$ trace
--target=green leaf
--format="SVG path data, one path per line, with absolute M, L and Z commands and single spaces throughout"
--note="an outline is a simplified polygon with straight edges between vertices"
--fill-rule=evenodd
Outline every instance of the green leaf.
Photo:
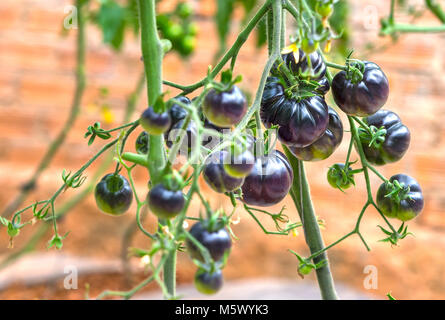
M 262 18 L 258 23 L 256 27 L 256 47 L 259 48 L 263 47 L 267 42 L 267 30 L 266 19 L 264 18 Z
M 114 1 L 103 1 L 97 15 L 97 22 L 99 26 L 102 30 L 103 36 L 103 42 L 106 43 L 111 44 L 114 49 L 119 50 L 121 47 L 123 42 L 125 27 L 126 19 L 125 9 L 120 5 Z
M 215 16 L 217 27 L 218 35 L 222 43 L 225 43 L 228 34 L 230 29 L 230 23 L 234 7 L 235 0 L 217 0 L 217 10 Z

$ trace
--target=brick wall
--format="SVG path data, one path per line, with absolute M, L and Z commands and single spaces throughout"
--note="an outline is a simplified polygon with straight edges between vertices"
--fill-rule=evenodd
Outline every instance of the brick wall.
M 445 198 L 443 192 L 445 144 L 444 109 L 445 72 L 444 35 L 404 35 L 394 44 L 391 40 L 377 37 L 378 17 L 388 13 L 388 1 L 350 1 L 353 45 L 356 55 L 376 62 L 385 70 L 390 82 L 391 91 L 387 106 L 399 114 L 412 133 L 411 148 L 400 162 L 381 168 L 387 177 L 400 172 L 406 172 L 418 179 L 424 190 L 426 205 L 423 214 L 409 225 L 417 238 L 406 238 L 397 250 L 376 241 L 383 236 L 375 226 L 382 223 L 373 210 L 369 210 L 362 224 L 373 251 L 367 254 L 358 239 L 350 239 L 331 253 L 335 277 L 363 289 L 363 267 L 372 263 L 379 268 L 379 294 L 392 290 L 397 298 L 445 298 L 445 279 L 440 273 L 444 266 L 443 253 L 445 246 L 445 221 L 443 217 Z M 0 207 L 5 206 L 21 185 L 31 174 L 44 153 L 48 143 L 54 138 L 68 114 L 74 87 L 73 68 L 75 64 L 75 31 L 61 36 L 64 7 L 72 2 L 65 0 L 1 0 L 0 5 L 0 107 L 0 183 L 5 187 L 0 195 Z M 105 86 L 111 91 L 108 100 L 116 122 L 106 125 L 110 127 L 117 125 L 121 119 L 127 96 L 135 85 L 142 67 L 138 41 L 130 37 L 121 53 L 117 54 L 101 44 L 101 35 L 96 28 L 88 26 L 87 78 L 88 86 L 82 104 L 82 114 L 50 167 L 41 178 L 38 191 L 30 197 L 29 201 L 45 197 L 59 186 L 61 169 L 74 170 L 90 158 L 99 147 L 100 142 L 89 148 L 83 138 L 86 127 L 101 118 L 100 110 L 91 106 L 97 100 L 99 89 Z M 265 237 L 241 211 L 242 223 L 234 228 L 240 238 L 226 272 L 231 277 L 268 275 L 281 276 L 295 276 L 295 260 L 284 251 L 290 247 L 304 252 L 304 239 Z M 326 169 L 337 161 L 343 161 L 348 146 L 346 141 L 330 159 L 307 166 L 316 208 L 319 216 L 326 220 L 325 239 L 330 242 L 352 229 L 365 197 L 363 180 L 358 179 L 357 188 L 342 194 L 328 187 L 325 178 Z M 186 62 L 170 53 L 164 63 L 164 75 L 166 79 L 185 84 L 199 80 L 212 62 L 217 45 L 212 18 L 214 5 L 212 0 L 196 1 L 200 30 L 197 53 Z M 75 210 L 64 222 L 73 227 L 65 249 L 87 254 L 97 254 L 98 249 L 106 248 L 105 241 L 94 238 L 98 246 L 77 248 L 76 244 L 91 238 L 88 232 L 80 233 L 87 238 L 76 236 L 76 229 L 103 230 L 103 221 L 111 228 L 119 228 L 97 212 L 91 197 L 82 207 Z M 243 88 L 254 93 L 266 56 L 265 52 L 256 50 L 251 38 L 240 53 L 236 72 L 244 74 Z M 262 267 L 252 262 L 265 252 L 271 256 Z M 144 172 L 138 171 L 137 181 L 143 193 L 147 176 Z M 432 17 L 428 13 L 416 22 L 422 24 L 434 24 Z M 292 204 L 286 199 L 290 217 L 296 218 Z M 374 43 L 381 50 L 366 50 L 368 42 Z M 88 225 L 80 218 L 85 218 L 85 210 L 89 211 Z M 145 104 L 144 96 L 137 107 L 142 110 Z M 215 194 L 204 187 L 213 201 Z M 379 181 L 373 178 L 373 187 L 378 188 Z M 234 21 L 233 30 L 238 30 L 238 22 Z M 404 22 L 407 18 L 402 15 L 396 17 Z M 6 247 L 6 239 L 2 233 L 1 238 Z M 107 248 L 113 254 L 119 250 Z

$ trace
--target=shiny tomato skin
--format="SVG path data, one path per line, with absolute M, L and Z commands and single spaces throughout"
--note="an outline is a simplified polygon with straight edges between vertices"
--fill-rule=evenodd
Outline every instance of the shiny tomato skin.
M 210 230 L 201 222 L 196 222 L 189 231 L 191 235 L 207 249 L 211 257 L 215 262 L 221 260 L 226 252 L 230 251 L 232 245 L 232 241 L 229 233 L 224 227 L 214 230 Z M 187 251 L 192 259 L 195 259 L 204 262 L 204 259 L 199 249 L 193 243 L 193 242 L 188 239 L 186 241 Z
M 278 137 L 281 142 L 289 146 L 293 146 L 301 148 L 310 145 L 323 135 L 328 125 L 329 119 L 328 106 L 323 97 L 316 95 L 298 100 L 286 95 L 284 87 L 276 77 L 269 77 L 263 93 L 260 112 L 263 123 L 268 129 L 273 125 L 278 125 Z
M 397 202 L 392 196 L 386 196 L 390 191 L 386 183 L 382 183 L 378 190 L 376 199 L 377 201 L 377 205 L 384 215 L 390 218 L 395 218 L 402 221 L 407 221 L 412 219 L 419 215 L 424 206 L 424 199 L 420 185 L 414 178 L 404 174 L 398 174 L 393 176 L 388 180 L 393 183 L 395 180 L 409 188 L 407 195 L 408 197 Z
M 411 135 L 409 130 L 401 121 L 398 115 L 392 111 L 381 109 L 374 114 L 362 120 L 370 126 L 372 125 L 378 128 L 382 127 L 386 129 L 385 141 L 377 148 L 373 146 L 371 148 L 368 142 L 364 141 L 361 143 L 367 160 L 371 163 L 377 165 L 382 165 L 395 162 L 401 159 L 409 148 Z
M 171 119 L 169 113 L 167 112 L 158 113 L 154 111 L 153 107 L 148 107 L 142 114 L 139 121 L 141 126 L 143 127 L 145 131 L 152 135 L 158 135 L 162 134 L 168 130 L 171 125 Z
M 217 126 L 222 127 L 230 127 L 239 123 L 247 111 L 247 101 L 244 95 L 236 85 L 232 85 L 231 88 L 226 91 L 219 91 L 215 89 L 211 89 L 204 99 L 203 108 L 203 112 L 207 119 Z
M 241 200 L 248 205 L 260 206 L 264 207 L 276 204 L 283 200 L 288 193 L 293 181 L 293 172 L 286 156 L 277 150 L 272 150 L 269 155 L 256 158 L 255 165 L 251 173 L 246 177 L 243 185 L 242 186 L 242 196 Z
M 123 175 L 111 173 L 113 174 L 108 174 L 103 177 L 96 186 L 95 191 L 95 197 L 96 203 L 100 210 L 111 215 L 120 215 L 126 212 L 131 205 L 133 198 L 133 193 L 129 182 Z
M 349 79 L 346 71 L 340 71 L 334 76 L 331 87 L 333 96 L 336 103 L 342 111 L 349 115 L 354 116 L 365 117 L 373 114 L 379 110 L 387 101 L 389 94 L 389 84 L 386 76 L 377 64 L 368 61 L 364 61 L 365 68 L 363 74 L 363 78 L 360 82 L 356 83 Z
M 222 151 L 215 153 L 208 158 L 205 165 L 204 164 L 203 175 L 204 179 L 211 188 L 215 191 L 219 193 L 231 192 L 239 188 L 243 184 L 244 180 L 243 178 L 237 178 L 230 175 L 225 171 L 224 166 L 224 162 L 227 155 L 227 151 Z
M 333 154 L 333 152 L 337 149 L 341 142 L 343 137 L 343 126 L 340 118 L 337 112 L 333 108 L 329 107 L 329 123 L 327 128 L 322 136 L 309 146 L 303 148 L 289 147 L 289 149 L 298 159 L 306 161 L 317 161 L 326 159 Z
M 326 72 L 326 66 L 320 54 L 316 50 L 309 55 L 310 57 L 312 67 L 310 71 L 308 66 L 307 55 L 300 49 L 297 51 L 293 51 L 282 55 L 283 60 L 286 65 L 295 75 L 306 74 L 310 73 L 311 70 L 313 74 L 312 80 L 321 80 L 325 76 Z
M 150 209 L 158 218 L 165 219 L 169 219 L 173 218 L 179 214 L 183 209 L 185 204 L 185 200 L 182 191 L 178 190 L 170 190 L 162 184 L 158 184 L 151 188 L 147 196 L 148 205 Z

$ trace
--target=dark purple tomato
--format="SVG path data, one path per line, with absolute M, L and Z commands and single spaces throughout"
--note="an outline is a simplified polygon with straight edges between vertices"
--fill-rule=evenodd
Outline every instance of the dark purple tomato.
M 293 172 L 287 159 L 286 156 L 277 150 L 272 150 L 268 155 L 261 157 L 257 157 L 253 170 L 245 179 L 244 183 L 242 186 L 242 201 L 247 204 L 258 206 L 270 206 L 278 203 L 283 200 L 288 193 L 293 181 Z
M 172 121 L 171 123 L 171 127 L 179 121 L 185 118 L 188 114 L 187 110 L 186 110 L 176 103 L 173 103 L 170 108 L 169 113 Z M 191 102 L 187 97 L 183 96 L 178 96 L 173 99 L 177 100 L 186 105 L 190 105 L 192 103 Z
M 139 154 L 147 154 L 149 149 L 149 136 L 147 132 L 146 131 L 142 131 L 139 135 L 136 141 L 135 146 L 136 152 Z
M 209 294 L 214 294 L 220 290 L 223 285 L 223 278 L 221 270 L 217 270 L 213 272 L 208 272 L 203 269 L 199 269 L 195 276 L 194 282 L 195 286 L 200 293 L 211 295 Z
M 215 191 L 221 193 L 230 192 L 236 190 L 243 184 L 244 178 L 236 178 L 229 175 L 224 169 L 224 160 L 227 154 L 227 151 L 221 151 L 211 155 L 206 161 L 206 164 L 204 165 L 203 174 L 204 179 L 211 188 Z
M 363 79 L 357 83 L 353 81 L 346 71 L 341 71 L 336 74 L 332 82 L 332 91 L 334 99 L 336 103 L 342 111 L 349 115 L 363 117 L 371 115 L 378 111 L 387 101 L 389 93 L 389 84 L 386 76 L 377 64 L 368 61 L 364 61 Z
M 222 127 L 230 127 L 241 121 L 247 110 L 247 102 L 245 96 L 237 86 L 233 85 L 228 91 L 218 91 L 214 89 L 210 90 L 204 99 L 203 108 L 203 112 L 207 119 L 217 126 Z
M 343 126 L 340 118 L 337 112 L 333 108 L 329 107 L 329 123 L 327 128 L 322 136 L 309 146 L 303 148 L 289 147 L 290 150 L 298 159 L 306 161 L 316 161 L 323 160 L 329 157 L 337 148 L 340 144 L 342 140 L 343 136 Z
M 167 112 L 158 113 L 154 111 L 153 107 L 148 107 L 142 114 L 140 118 L 140 124 L 144 129 L 148 133 L 152 135 L 158 135 L 162 134 L 168 130 L 171 125 L 171 119 L 169 113 Z
M 322 95 L 328 94 L 327 93 L 330 89 L 330 85 L 329 80 L 325 77 L 318 81 L 319 85 L 319 87 L 315 89 L 315 92 Z
M 191 152 L 192 148 L 195 144 L 197 133 L 197 128 L 194 122 L 190 120 L 186 129 L 184 130 L 186 131 L 180 148 L 182 154 L 186 154 Z M 168 130 L 164 136 L 167 145 L 170 149 L 177 140 L 182 132 L 185 119 L 181 119 L 176 123 Z
M 231 176 L 237 178 L 243 178 L 247 176 L 252 170 L 254 166 L 255 162 L 255 158 L 250 151 L 246 150 L 246 151 L 240 153 L 236 153 L 232 152 L 226 156 L 224 163 L 224 168 L 227 173 Z
M 297 51 L 290 52 L 282 55 L 282 58 L 284 62 L 292 72 L 294 75 L 307 74 L 311 71 L 314 76 L 312 79 L 317 80 L 321 80 L 325 76 L 326 72 L 326 66 L 320 54 L 316 51 L 310 54 L 310 57 L 312 69 L 310 71 L 308 66 L 307 55 L 300 49 Z M 271 72 L 274 73 L 274 71 Z
M 394 162 L 401 159 L 408 149 L 410 142 L 410 131 L 406 126 L 402 124 L 401 120 L 397 114 L 388 110 L 379 110 L 374 114 L 362 120 L 370 126 L 375 126 L 377 129 L 382 127 L 386 129 L 385 141 L 378 146 L 380 147 L 369 146 L 369 142 L 364 139 L 361 140 L 364 152 L 367 159 L 371 164 L 382 165 Z
M 399 184 L 403 187 L 401 191 L 390 196 L 386 196 L 391 192 L 391 188 L 386 183 L 382 183 L 377 192 L 377 205 L 384 215 L 390 218 L 395 218 L 403 221 L 407 221 L 414 218 L 422 211 L 424 204 L 424 199 L 419 183 L 413 178 L 404 174 L 398 174 L 391 177 L 389 180 L 392 183 L 397 180 Z
M 269 77 L 263 92 L 260 114 L 263 122 L 268 129 L 273 125 L 278 125 L 278 137 L 282 143 L 287 145 L 301 148 L 309 145 L 316 141 L 325 131 L 328 125 L 329 118 L 328 107 L 323 97 L 317 95 L 310 97 L 300 99 L 288 97 L 283 86 L 276 77 Z
M 211 228 L 207 227 L 201 222 L 196 222 L 192 227 L 189 232 L 193 237 L 207 249 L 211 257 L 215 262 L 219 261 L 223 258 L 224 254 L 230 250 L 232 243 L 231 238 L 227 230 L 223 227 L 218 229 L 212 230 Z M 187 239 L 186 242 L 187 250 L 191 258 L 204 262 L 204 259 L 198 247 L 195 246 L 191 240 Z
M 132 202 L 133 194 L 131 187 L 127 179 L 121 175 L 112 173 L 105 175 L 97 185 L 95 189 L 95 198 L 97 206 L 104 212 L 113 215 L 120 215 L 126 212 L 129 208 Z
M 165 219 L 169 219 L 174 217 L 180 213 L 184 207 L 185 203 L 184 195 L 181 190 L 170 190 L 162 184 L 157 184 L 150 190 L 147 196 L 148 205 L 150 209 L 158 218 Z

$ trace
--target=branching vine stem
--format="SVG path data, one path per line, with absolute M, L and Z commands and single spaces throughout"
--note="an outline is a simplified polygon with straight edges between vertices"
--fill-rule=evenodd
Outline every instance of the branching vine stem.
M 36 169 L 33 175 L 23 186 L 19 194 L 4 210 L 0 216 L 9 217 L 23 202 L 34 188 L 41 174 L 50 164 L 56 153 L 64 142 L 67 136 L 74 124 L 80 112 L 81 102 L 86 85 L 85 66 L 86 46 L 85 23 L 83 12 L 84 1 L 80 0 L 76 0 L 78 28 L 77 29 L 77 37 L 76 72 L 76 87 L 69 115 L 63 127 L 51 144 Z

